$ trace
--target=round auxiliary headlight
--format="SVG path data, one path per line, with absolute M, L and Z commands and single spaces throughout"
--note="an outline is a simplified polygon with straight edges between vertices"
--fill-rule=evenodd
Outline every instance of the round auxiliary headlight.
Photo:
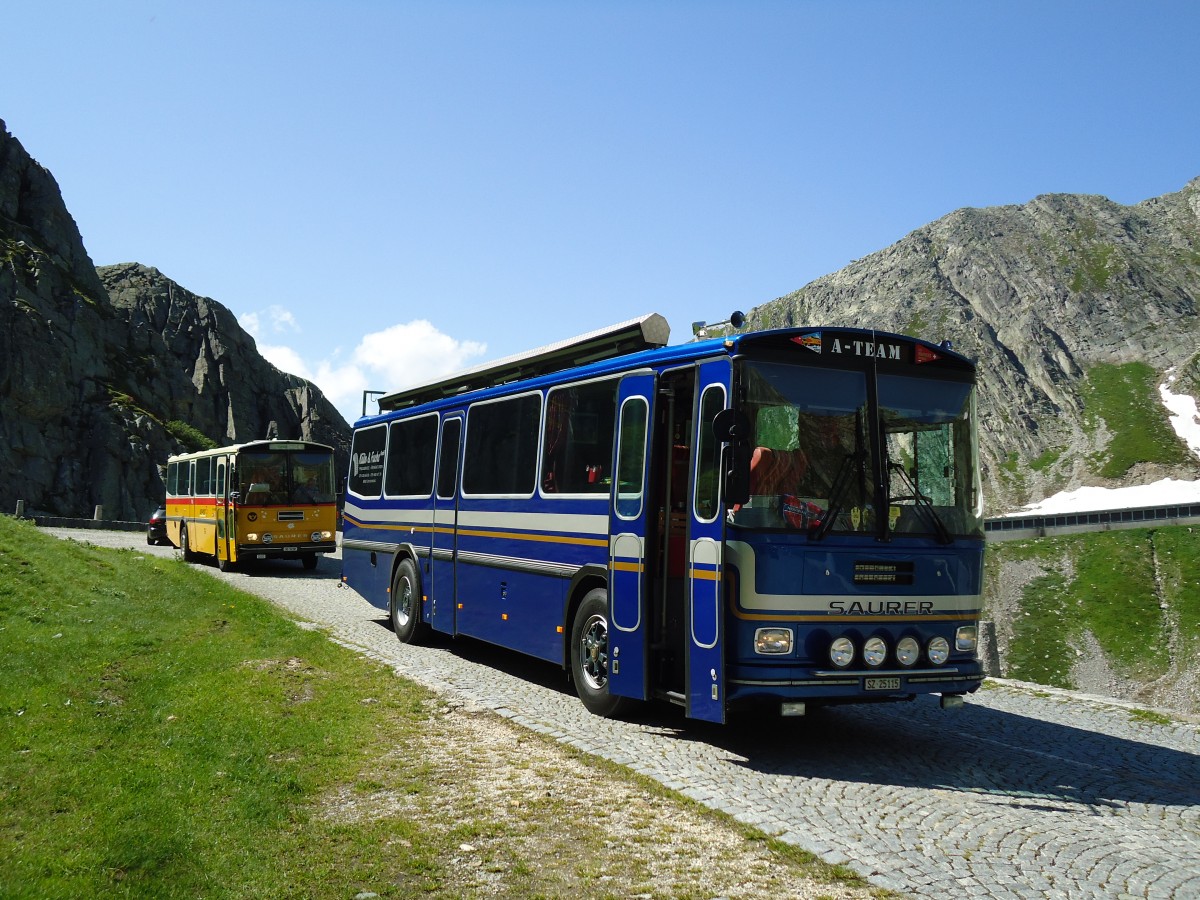
M 312 542 L 319 542 L 321 539 L 321 532 L 317 531 L 311 532 L 310 538 Z
M 887 643 L 880 637 L 871 637 L 865 643 L 863 647 L 863 658 L 866 665 L 872 667 L 877 667 L 883 664 L 886 658 L 887 652 Z
M 910 666 L 917 662 L 920 654 L 920 649 L 919 644 L 915 638 L 908 636 L 902 638 L 898 643 L 896 649 L 896 657 L 901 666 Z
M 843 636 L 835 639 L 831 644 L 829 654 L 831 663 L 835 666 L 840 668 L 844 668 L 850 665 L 853 661 L 855 652 L 853 642 L 848 638 Z
M 262 542 L 265 544 L 269 544 L 272 542 L 273 538 L 270 533 L 264 533 L 262 536 Z
M 935 665 L 941 665 L 947 661 L 949 654 L 949 643 L 944 637 L 938 636 L 931 639 L 928 645 L 927 650 L 928 657 L 930 662 Z

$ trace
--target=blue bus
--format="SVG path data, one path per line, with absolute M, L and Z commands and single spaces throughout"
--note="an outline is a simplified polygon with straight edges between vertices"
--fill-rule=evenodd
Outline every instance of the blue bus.
M 731 709 L 760 703 L 788 716 L 825 704 L 911 700 L 921 694 L 940 694 L 942 707 L 957 707 L 983 680 L 976 644 L 982 592 L 984 532 L 977 444 L 975 366 L 948 346 L 861 328 L 795 328 L 731 334 L 668 347 L 669 328 L 661 315 L 648 316 L 379 398 L 379 412 L 355 422 L 344 512 L 343 582 L 388 613 L 400 641 L 419 642 L 434 632 L 483 640 L 563 666 L 588 710 L 613 717 L 634 701 L 664 700 L 680 705 L 690 718 L 722 723 Z

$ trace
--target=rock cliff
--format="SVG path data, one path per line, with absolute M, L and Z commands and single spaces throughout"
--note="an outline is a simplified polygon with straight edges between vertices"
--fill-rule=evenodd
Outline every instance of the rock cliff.
M 10 513 L 24 499 L 27 513 L 88 517 L 101 504 L 108 519 L 143 519 L 163 497 L 161 473 L 168 455 L 193 446 L 199 436 L 223 445 L 266 436 L 312 439 L 348 451 L 349 426 L 313 384 L 277 370 L 258 355 L 253 340 L 220 303 L 193 295 L 152 269 L 133 264 L 95 268 L 51 173 L 35 161 L 0 122 L 0 511 Z
M 1200 355 L 1200 177 L 1175 193 L 1126 207 L 1099 196 L 1045 195 L 1019 206 L 959 210 L 909 234 L 895 244 L 750 312 L 749 328 L 791 325 L 865 325 L 942 341 L 981 363 L 981 448 L 992 515 L 1083 484 L 1118 484 L 1100 475 L 1100 463 L 1112 438 L 1112 423 L 1099 422 L 1086 404 L 1088 375 L 1098 366 L 1148 362 L 1161 381 L 1174 368 L 1179 387 L 1196 395 Z M 1165 477 L 1200 478 L 1195 461 L 1184 452 L 1169 456 L 1172 462 L 1135 466 L 1122 475 L 1125 482 Z

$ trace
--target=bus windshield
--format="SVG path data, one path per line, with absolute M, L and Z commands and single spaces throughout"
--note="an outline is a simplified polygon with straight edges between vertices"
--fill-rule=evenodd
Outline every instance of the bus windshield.
M 869 443 L 867 382 L 864 372 L 749 361 L 743 365 L 743 409 L 753 426 L 749 503 L 733 509 L 732 523 L 746 526 L 803 529 L 813 532 L 870 530 L 874 527 L 871 481 L 873 453 Z
M 746 360 L 742 370 L 742 408 L 752 424 L 749 502 L 732 508 L 731 523 L 747 527 L 801 529 L 817 540 L 830 533 L 929 534 L 946 543 L 956 536 L 982 536 L 982 515 L 975 436 L 974 389 L 973 384 L 932 378 L 882 374 L 877 376 L 878 409 L 870 408 L 867 372 Z M 874 489 L 876 466 L 887 473 L 886 507 Z M 870 428 L 872 415 L 878 417 L 878 429 Z M 880 507 L 888 510 L 883 518 L 875 513 Z M 874 445 L 872 434 L 877 434 L 882 446 Z
M 243 505 L 303 504 L 335 502 L 334 475 L 332 457 L 327 453 L 295 450 L 291 451 L 249 451 L 241 453 L 238 458 L 238 487 Z
M 972 384 L 895 375 L 878 376 L 879 412 L 885 438 L 890 529 L 895 533 L 933 533 L 944 541 L 955 535 L 983 537 L 983 524 L 975 436 L 975 392 Z

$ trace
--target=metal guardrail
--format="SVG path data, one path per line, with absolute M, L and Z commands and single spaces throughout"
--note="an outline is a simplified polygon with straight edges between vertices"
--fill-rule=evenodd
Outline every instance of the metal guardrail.
M 985 535 L 988 541 L 997 541 L 1047 536 L 1051 534 L 1067 534 L 1150 527 L 1156 525 L 1200 524 L 1200 503 L 1185 505 L 1145 507 L 1100 511 L 1094 511 L 1064 514 L 1003 517 L 985 520 Z

